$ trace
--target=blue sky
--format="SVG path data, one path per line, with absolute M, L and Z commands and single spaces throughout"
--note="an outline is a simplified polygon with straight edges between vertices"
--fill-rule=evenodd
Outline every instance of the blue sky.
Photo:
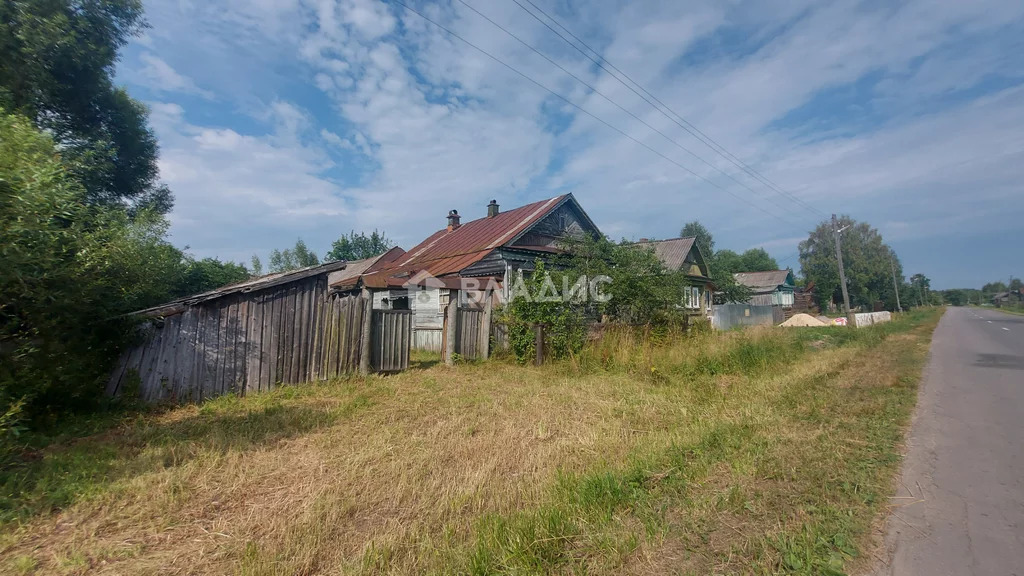
M 490 198 L 508 208 L 571 190 L 599 226 L 612 238 L 673 237 L 687 220 L 699 219 L 714 232 L 718 247 L 740 250 L 763 245 L 786 266 L 797 266 L 796 246 L 826 213 L 845 213 L 876 226 L 900 256 L 907 274 L 924 272 L 938 288 L 973 286 L 1024 272 L 1024 4 L 1015 1 L 987 2 L 681 2 L 533 1 L 677 113 L 787 192 L 781 195 L 739 170 L 552 33 L 511 0 L 465 0 L 643 121 L 625 113 L 456 1 L 410 5 L 671 160 L 666 160 L 532 84 L 396 4 L 370 0 L 160 0 L 145 5 L 151 29 L 125 49 L 117 78 L 152 109 L 151 119 L 161 143 L 160 175 L 176 194 L 171 239 L 196 254 L 244 262 L 301 238 L 322 254 L 342 232 L 379 229 L 407 248 L 443 225 L 449 208 L 471 218 L 482 216 Z

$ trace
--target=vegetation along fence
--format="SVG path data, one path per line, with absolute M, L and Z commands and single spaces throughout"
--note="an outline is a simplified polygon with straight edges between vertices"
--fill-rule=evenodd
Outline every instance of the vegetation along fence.
M 198 303 L 168 317 L 147 322 L 142 328 L 141 343 L 123 354 L 108 383 L 107 394 L 137 394 L 146 402 L 170 401 L 175 402 L 199 401 L 225 394 L 245 394 L 273 389 L 279 385 L 326 379 L 357 371 L 361 364 L 364 330 L 371 329 L 373 322 L 365 323 L 366 300 L 359 296 L 341 296 L 328 294 L 326 277 L 320 276 L 256 292 L 235 294 Z M 391 371 L 408 367 L 408 350 L 411 331 L 408 319 L 394 320 L 386 317 L 378 319 L 376 343 L 383 348 L 372 358 L 370 368 Z

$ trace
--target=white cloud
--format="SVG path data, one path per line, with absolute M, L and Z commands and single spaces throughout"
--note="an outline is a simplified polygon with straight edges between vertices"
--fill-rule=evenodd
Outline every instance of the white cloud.
M 159 5 L 149 45 L 188 53 L 204 86 L 238 110 L 273 126 L 267 135 L 229 123 L 188 124 L 180 109 L 154 107 L 154 118 L 171 128 L 160 132 L 167 174 L 178 197 L 175 233 L 199 249 L 191 230 L 216 228 L 222 213 L 189 206 L 222 196 L 245 201 L 280 230 L 294 224 L 294 235 L 329 228 L 328 221 L 344 218 L 338 229 L 381 228 L 406 245 L 441 226 L 449 207 L 475 216 L 492 196 L 507 206 L 572 189 L 604 231 L 615 237 L 673 236 L 685 221 L 699 218 L 714 230 L 723 248 L 766 246 L 782 255 L 820 219 L 745 175 L 557 38 L 512 3 L 469 2 L 651 124 L 756 191 L 747 190 L 691 157 L 585 88 L 458 3 L 413 3 L 423 13 L 694 171 L 782 219 L 770 217 L 676 167 L 571 108 L 399 6 L 371 0 L 305 0 L 247 2 Z M 702 2 L 539 3 L 671 107 L 772 180 L 825 212 L 847 213 L 875 223 L 896 242 L 948 233 L 1019 229 L 1024 210 L 1017 169 L 1024 130 L 1023 61 L 1014 58 L 1024 26 L 1024 4 L 1004 2 L 912 1 L 894 5 L 839 1 L 826 4 L 796 0 L 779 4 Z M 149 52 L 147 80 L 169 92 L 200 90 Z M 233 219 L 218 242 L 235 247 L 266 238 L 245 219 Z M 323 174 L 340 172 L 359 186 L 344 188 Z M 179 48 L 172 39 L 195 29 L 195 42 Z M 811 101 L 812 107 L 779 122 Z
M 213 93 L 198 87 L 193 80 L 177 72 L 163 60 L 151 53 L 145 52 L 140 57 L 143 66 L 138 72 L 148 87 L 159 93 L 180 93 L 197 95 L 209 99 L 214 99 Z

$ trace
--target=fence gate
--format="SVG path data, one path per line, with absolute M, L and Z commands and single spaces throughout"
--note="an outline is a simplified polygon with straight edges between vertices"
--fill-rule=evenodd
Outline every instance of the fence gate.
M 479 309 L 465 308 L 460 307 L 457 311 L 456 339 L 455 352 L 465 359 L 471 360 L 475 359 L 486 358 L 487 354 L 485 348 L 487 344 L 481 338 L 489 338 L 489 327 L 485 328 L 483 324 L 485 317 L 485 312 Z
M 412 338 L 412 324 L 413 312 L 406 310 L 374 310 L 372 318 L 371 341 L 371 370 L 378 372 L 395 372 L 407 369 L 409 364 L 409 354 Z

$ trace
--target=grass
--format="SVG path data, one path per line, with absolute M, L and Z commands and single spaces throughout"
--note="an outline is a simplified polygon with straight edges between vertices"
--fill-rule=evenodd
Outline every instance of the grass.
M 835 328 L 777 329 L 681 337 L 664 334 L 611 333 L 571 360 L 538 367 L 495 361 L 445 367 L 430 355 L 415 355 L 416 369 L 398 374 L 291 387 L 247 398 L 231 398 L 117 420 L 112 428 L 83 438 L 63 437 L 0 474 L 0 573 L 368 574 L 741 573 L 841 574 L 865 561 L 872 526 L 886 504 L 904 427 L 916 397 L 916 384 L 939 311 L 911 312 L 893 323 L 857 330 Z

